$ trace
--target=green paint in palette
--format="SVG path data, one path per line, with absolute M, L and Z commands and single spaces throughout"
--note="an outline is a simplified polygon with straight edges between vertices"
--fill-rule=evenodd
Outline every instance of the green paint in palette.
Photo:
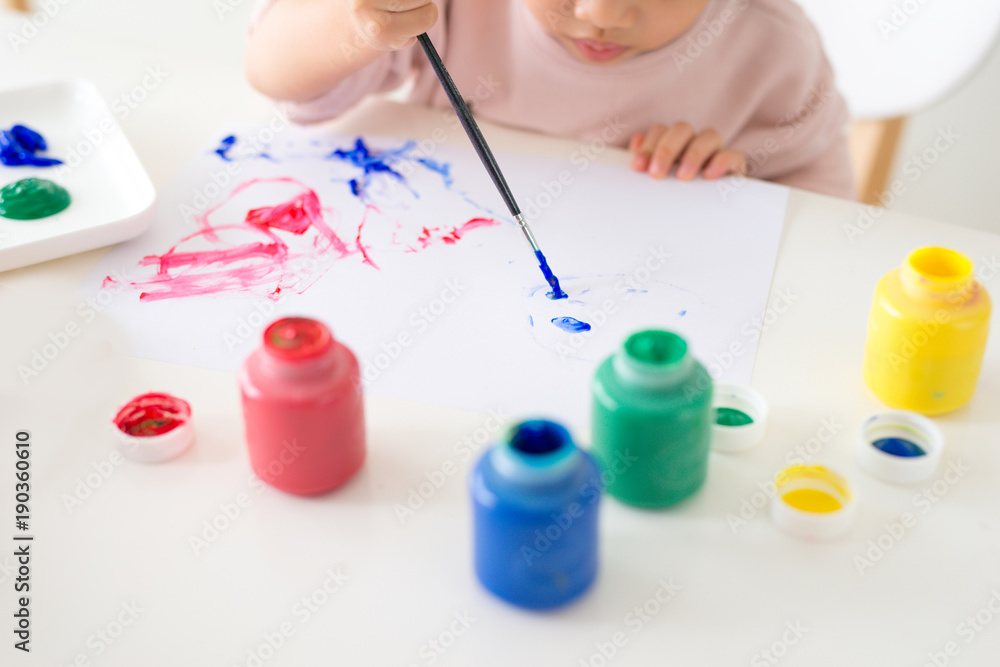
M 0 188 L 0 216 L 17 220 L 33 220 L 50 216 L 65 210 L 69 206 L 71 199 L 69 193 L 63 188 L 50 180 L 31 177 L 17 181 Z
M 741 426 L 753 423 L 753 418 L 745 412 L 734 408 L 722 407 L 716 409 L 715 423 L 722 426 Z

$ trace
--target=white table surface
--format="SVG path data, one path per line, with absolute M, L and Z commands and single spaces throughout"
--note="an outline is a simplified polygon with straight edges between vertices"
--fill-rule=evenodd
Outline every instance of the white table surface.
M 3 349 L 0 365 L 1 498 L 0 616 L 13 614 L 13 438 L 19 428 L 32 432 L 33 471 L 32 654 L 15 651 L 8 632 L 0 665 L 245 665 L 270 634 L 280 646 L 262 665 L 601 665 L 600 648 L 621 632 L 626 642 L 606 665 L 921 665 L 951 647 L 950 665 L 993 665 L 1000 650 L 1000 618 L 986 606 L 1000 591 L 1000 446 L 1000 347 L 992 336 L 977 394 L 966 408 L 936 420 L 948 440 L 940 477 L 952 461 L 970 468 L 922 511 L 913 499 L 933 482 L 902 487 L 881 483 L 858 470 L 851 455 L 860 421 L 880 406 L 861 380 L 862 345 L 874 282 L 916 246 L 940 244 L 966 252 L 977 264 L 1000 259 L 1000 237 L 888 211 L 851 243 L 843 230 L 865 210 L 855 204 L 793 191 L 772 289 L 795 296 L 762 337 L 752 384 L 770 401 L 771 416 L 764 444 L 737 457 L 713 454 L 707 486 L 690 502 L 668 512 L 636 511 L 608 498 L 601 512 L 601 573 L 592 591 L 578 603 L 554 613 L 529 613 L 510 607 L 481 590 L 471 571 L 471 519 L 464 480 L 471 462 L 459 461 L 452 444 L 485 425 L 487 415 L 368 396 L 369 460 L 357 478 L 338 492 L 316 499 L 299 499 L 253 484 L 242 436 L 236 379 L 230 374 L 135 359 L 114 323 L 98 316 L 26 387 L 15 370 L 69 321 L 79 321 L 79 282 L 104 252 L 99 250 L 0 274 Z M 2 84 L 72 75 L 93 80 L 109 100 L 139 83 L 147 66 L 162 65 L 171 75 L 121 123 L 159 187 L 228 119 L 267 121 L 270 108 L 241 81 L 237 48 L 247 5 L 220 20 L 206 4 L 181 3 L 162 15 L 125 12 L 103 23 L 72 2 L 18 56 L 0 58 Z M 812 458 L 849 471 L 863 503 L 852 531 L 835 542 L 811 544 L 780 534 L 762 510 L 734 533 L 727 521 L 794 452 L 811 441 L 820 445 Z M 112 451 L 108 416 L 126 398 L 154 388 L 187 398 L 195 410 L 198 443 L 187 455 L 164 466 L 112 465 L 105 480 Z M 333 124 L 341 130 L 423 138 L 440 125 L 440 115 L 378 103 Z M 497 149 L 559 157 L 571 154 L 573 143 L 485 127 Z M 414 516 L 401 525 L 393 506 L 448 460 L 459 468 Z M 247 506 L 198 555 L 189 540 L 239 501 Z M 853 559 L 881 539 L 892 547 L 861 575 Z M 896 541 L 885 531 L 906 511 L 918 520 Z M 652 602 L 663 580 L 681 588 L 666 605 Z M 69 511 L 64 500 L 90 481 L 89 496 Z M 349 577 L 335 593 L 323 591 L 331 572 Z M 647 604 L 658 612 L 638 622 L 631 610 Z M 601 159 L 625 165 L 628 156 L 614 150 Z M 150 33 L 139 37 L 121 27 L 129 20 Z M 318 602 L 308 618 L 299 600 L 312 596 Z M 19 24 L 0 14 L 0 35 Z M 980 613 L 981 631 L 961 624 Z M 782 656 L 771 663 L 760 651 L 773 649 Z M 995 274 L 986 288 L 1000 295 Z M 140 607 L 134 620 L 122 605 Z

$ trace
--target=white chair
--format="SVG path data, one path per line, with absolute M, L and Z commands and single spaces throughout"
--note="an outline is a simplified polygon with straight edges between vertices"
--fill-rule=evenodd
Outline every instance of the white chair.
M 853 121 L 850 133 L 850 145 L 859 201 L 877 205 L 888 184 L 899 138 L 906 118 L 944 98 L 972 74 L 988 55 L 1000 32 L 1000 0 L 797 0 L 818 28 L 837 77 L 839 87 L 847 99 Z

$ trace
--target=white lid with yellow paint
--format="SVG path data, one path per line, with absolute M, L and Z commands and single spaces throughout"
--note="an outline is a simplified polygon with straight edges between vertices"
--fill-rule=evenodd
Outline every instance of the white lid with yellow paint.
M 853 522 L 857 505 L 856 498 L 846 477 L 828 467 L 820 465 L 796 465 L 786 469 L 775 475 L 775 496 L 771 504 L 771 516 L 776 525 L 790 534 L 807 539 L 829 539 L 845 533 Z

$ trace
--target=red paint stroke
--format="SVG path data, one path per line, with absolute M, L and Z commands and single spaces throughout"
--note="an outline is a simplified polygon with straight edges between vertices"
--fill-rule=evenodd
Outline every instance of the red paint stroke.
M 326 222 L 323 211 L 338 218 L 338 213 L 322 208 L 318 196 L 311 188 L 290 177 L 252 179 L 236 187 L 223 201 L 195 218 L 201 229 L 184 237 L 164 254 L 145 256 L 138 265 L 155 267 L 157 273 L 148 279 L 132 282 L 131 286 L 141 290 L 140 302 L 230 291 L 262 292 L 274 301 L 283 289 L 291 286 L 300 287 L 302 292 L 324 272 L 320 270 L 300 285 L 302 278 L 294 273 L 289 266 L 292 260 L 330 253 L 341 259 L 358 251 L 342 241 Z M 240 193 L 261 183 L 286 183 L 298 186 L 302 190 L 289 200 L 276 205 L 249 210 L 241 222 L 230 224 L 212 224 L 213 215 Z M 296 237 L 304 237 L 310 230 L 316 234 L 307 252 L 294 252 L 286 241 Z
M 371 210 L 375 210 L 377 214 L 379 210 L 369 203 L 365 208 L 365 211 L 359 224 L 357 233 L 355 243 L 363 258 L 363 262 L 377 269 L 379 268 L 371 259 L 368 253 L 370 246 L 365 246 L 361 240 L 362 231 L 364 226 L 367 221 L 368 215 Z
M 117 428 L 128 435 L 140 437 L 151 437 L 167 433 L 187 422 L 191 416 L 191 406 L 182 399 L 163 393 L 147 393 L 136 397 L 119 410 L 113 421 Z
M 456 243 L 467 232 L 478 228 L 499 225 L 498 221 L 488 218 L 473 218 L 459 226 L 446 226 L 429 228 L 425 226 L 416 240 L 420 245 L 420 249 L 425 249 L 433 243 L 438 242 L 451 245 Z M 407 252 L 418 252 L 417 248 L 411 246 L 407 248 Z
M 329 269 L 332 262 L 304 276 L 295 270 L 295 261 L 304 258 L 316 259 L 331 255 L 334 260 L 358 254 L 366 265 L 379 269 L 372 257 L 372 245 L 364 243 L 362 238 L 370 213 L 381 214 L 378 208 L 370 204 L 366 206 L 354 238 L 346 242 L 334 232 L 326 220 L 340 221 L 340 212 L 322 207 L 317 193 L 301 182 L 288 177 L 250 179 L 234 188 L 223 201 L 195 217 L 199 230 L 183 237 L 163 254 L 143 257 L 138 265 L 155 269 L 153 276 L 128 283 L 130 287 L 140 290 L 139 300 L 143 302 L 233 291 L 254 292 L 276 300 L 283 289 L 293 288 L 301 294 Z M 215 222 L 215 218 L 233 213 L 219 210 L 242 192 L 260 184 L 293 184 L 301 190 L 291 198 L 278 204 L 250 209 L 242 219 Z M 417 239 L 418 247 L 405 244 L 406 252 L 416 252 L 435 243 L 454 244 L 468 232 L 476 228 L 498 225 L 498 221 L 488 218 L 473 218 L 459 226 L 425 227 Z M 108 275 L 101 286 L 118 285 L 117 281 Z M 309 234 L 314 235 L 309 243 L 289 243 L 296 239 L 307 239 Z M 392 243 L 397 244 L 394 232 Z

